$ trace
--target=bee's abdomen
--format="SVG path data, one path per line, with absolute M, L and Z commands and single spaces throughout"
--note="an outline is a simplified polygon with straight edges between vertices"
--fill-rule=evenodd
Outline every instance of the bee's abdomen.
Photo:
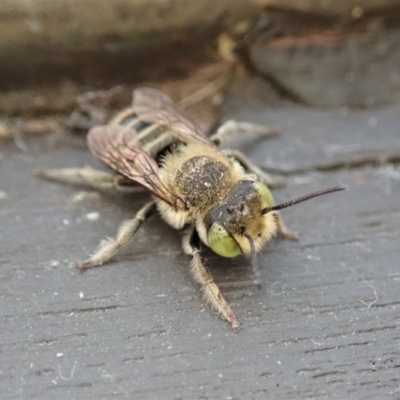
M 160 164 L 160 161 L 167 152 L 169 152 L 174 144 L 178 143 L 177 139 L 173 136 L 167 127 L 153 123 L 146 122 L 140 119 L 133 108 L 128 108 L 116 116 L 110 123 L 115 124 L 122 125 L 128 128 L 131 128 L 137 132 L 137 136 L 140 143 L 140 147 Z
M 140 119 L 136 113 L 133 108 L 127 108 L 115 116 L 110 122 L 110 124 L 114 124 L 121 125 L 135 129 L 138 133 L 142 130 L 150 126 L 151 124 L 143 121 Z
M 229 166 L 214 158 L 205 156 L 196 156 L 185 161 L 177 171 L 175 178 L 175 182 L 184 200 L 194 207 L 207 208 L 222 200 L 231 187 L 231 176 Z

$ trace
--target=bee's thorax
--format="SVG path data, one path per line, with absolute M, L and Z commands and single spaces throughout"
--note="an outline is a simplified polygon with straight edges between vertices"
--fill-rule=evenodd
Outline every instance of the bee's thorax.
M 212 206 L 221 201 L 231 189 L 232 185 L 231 173 L 230 169 L 226 164 L 206 155 L 189 158 L 177 171 L 175 178 L 175 182 L 178 187 L 182 197 L 191 207 L 195 207 L 200 209 L 199 211 L 208 209 Z
M 181 145 L 175 152 L 165 157 L 162 167 L 163 181 L 168 183 L 169 189 L 185 202 L 189 211 L 194 214 L 199 215 L 204 215 L 213 207 L 225 198 L 237 181 L 243 174 L 225 157 L 210 147 L 196 144 L 194 145 Z

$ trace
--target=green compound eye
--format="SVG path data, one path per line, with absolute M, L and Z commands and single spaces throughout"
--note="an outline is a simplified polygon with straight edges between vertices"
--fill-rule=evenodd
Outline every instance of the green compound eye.
M 208 243 L 211 249 L 216 253 L 221 256 L 230 258 L 235 257 L 241 253 L 241 249 L 233 238 L 229 234 L 223 226 L 215 222 L 214 222 L 211 227 L 208 233 Z
M 259 181 L 255 181 L 254 183 L 253 181 L 253 186 L 266 202 L 268 207 L 270 207 L 274 206 L 274 200 L 272 195 L 270 191 L 267 186 L 263 183 Z

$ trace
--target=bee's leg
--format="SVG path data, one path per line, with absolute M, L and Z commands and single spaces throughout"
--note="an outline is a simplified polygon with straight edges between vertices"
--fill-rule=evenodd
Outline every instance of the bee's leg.
M 274 136 L 279 134 L 279 129 L 276 127 L 271 127 L 255 124 L 244 122 L 240 122 L 233 120 L 228 120 L 218 128 L 217 132 L 209 138 L 218 146 L 227 140 L 230 135 L 237 134 L 255 133 L 260 135 L 266 137 Z
M 237 330 L 240 326 L 240 324 L 236 318 L 230 307 L 224 298 L 218 287 L 215 283 L 210 271 L 204 265 L 200 255 L 200 239 L 195 228 L 194 228 L 185 233 L 182 241 L 183 249 L 186 254 L 192 256 L 192 260 L 190 266 L 191 272 L 195 280 L 200 284 L 204 299 L 208 303 L 225 319 L 229 322 L 234 330 Z
M 256 175 L 268 186 L 272 188 L 281 187 L 285 182 L 285 178 L 281 176 L 272 177 L 268 174 L 252 163 L 244 154 L 239 151 L 227 149 L 223 149 L 222 152 L 227 156 L 235 160 L 244 167 L 247 171 Z
M 124 178 L 118 175 L 112 174 L 102 171 L 90 168 L 91 167 L 85 167 L 83 168 L 68 168 L 62 169 L 36 170 L 34 171 L 35 175 L 48 180 L 71 185 L 88 187 L 99 191 L 114 189 L 121 191 L 125 191 L 132 192 L 142 190 L 142 186 L 131 184 L 133 185 L 124 184 Z
M 153 201 L 148 203 L 139 210 L 133 219 L 123 222 L 118 230 L 116 238 L 109 238 L 102 242 L 98 250 L 90 258 L 85 261 L 77 263 L 77 267 L 82 270 L 100 266 L 109 260 L 125 245 L 131 240 L 143 222 L 153 215 L 156 209 L 156 203 Z
M 298 233 L 293 231 L 289 231 L 286 227 L 281 216 L 279 212 L 275 211 L 274 214 L 275 219 L 277 226 L 277 232 L 279 236 L 285 239 L 294 240 L 298 240 L 299 238 Z

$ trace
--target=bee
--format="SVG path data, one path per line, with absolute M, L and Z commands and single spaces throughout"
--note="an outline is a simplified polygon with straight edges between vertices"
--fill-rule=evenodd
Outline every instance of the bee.
M 240 324 L 215 282 L 209 269 L 205 266 L 201 256 L 201 242 L 221 257 L 232 258 L 242 254 L 253 258 L 276 235 L 290 239 L 297 239 L 297 234 L 286 229 L 281 217 L 279 210 L 318 196 L 344 189 L 336 187 L 313 193 L 275 206 L 269 186 L 276 186 L 279 182 L 273 179 L 252 163 L 240 152 L 218 148 L 232 133 L 254 131 L 267 136 L 277 133 L 266 127 L 233 121 L 226 122 L 211 136 L 205 135 L 196 123 L 185 115 L 182 109 L 168 97 L 155 89 L 139 88 L 134 91 L 133 105 L 105 125 L 92 128 L 87 135 L 87 144 L 92 153 L 118 174 L 114 175 L 89 168 L 39 171 L 39 175 L 48 179 L 76 184 L 85 184 L 100 190 L 113 188 L 125 191 L 135 191 L 140 186 L 152 193 L 152 199 L 140 209 L 134 217 L 121 225 L 115 238 L 102 242 L 98 250 L 86 260 L 77 264 L 78 268 L 83 270 L 99 266 L 107 262 L 125 245 L 130 241 L 143 223 L 157 212 L 173 228 L 182 232 L 182 247 L 185 254 L 191 256 L 190 270 L 194 278 L 200 285 L 206 302 L 237 330 Z

